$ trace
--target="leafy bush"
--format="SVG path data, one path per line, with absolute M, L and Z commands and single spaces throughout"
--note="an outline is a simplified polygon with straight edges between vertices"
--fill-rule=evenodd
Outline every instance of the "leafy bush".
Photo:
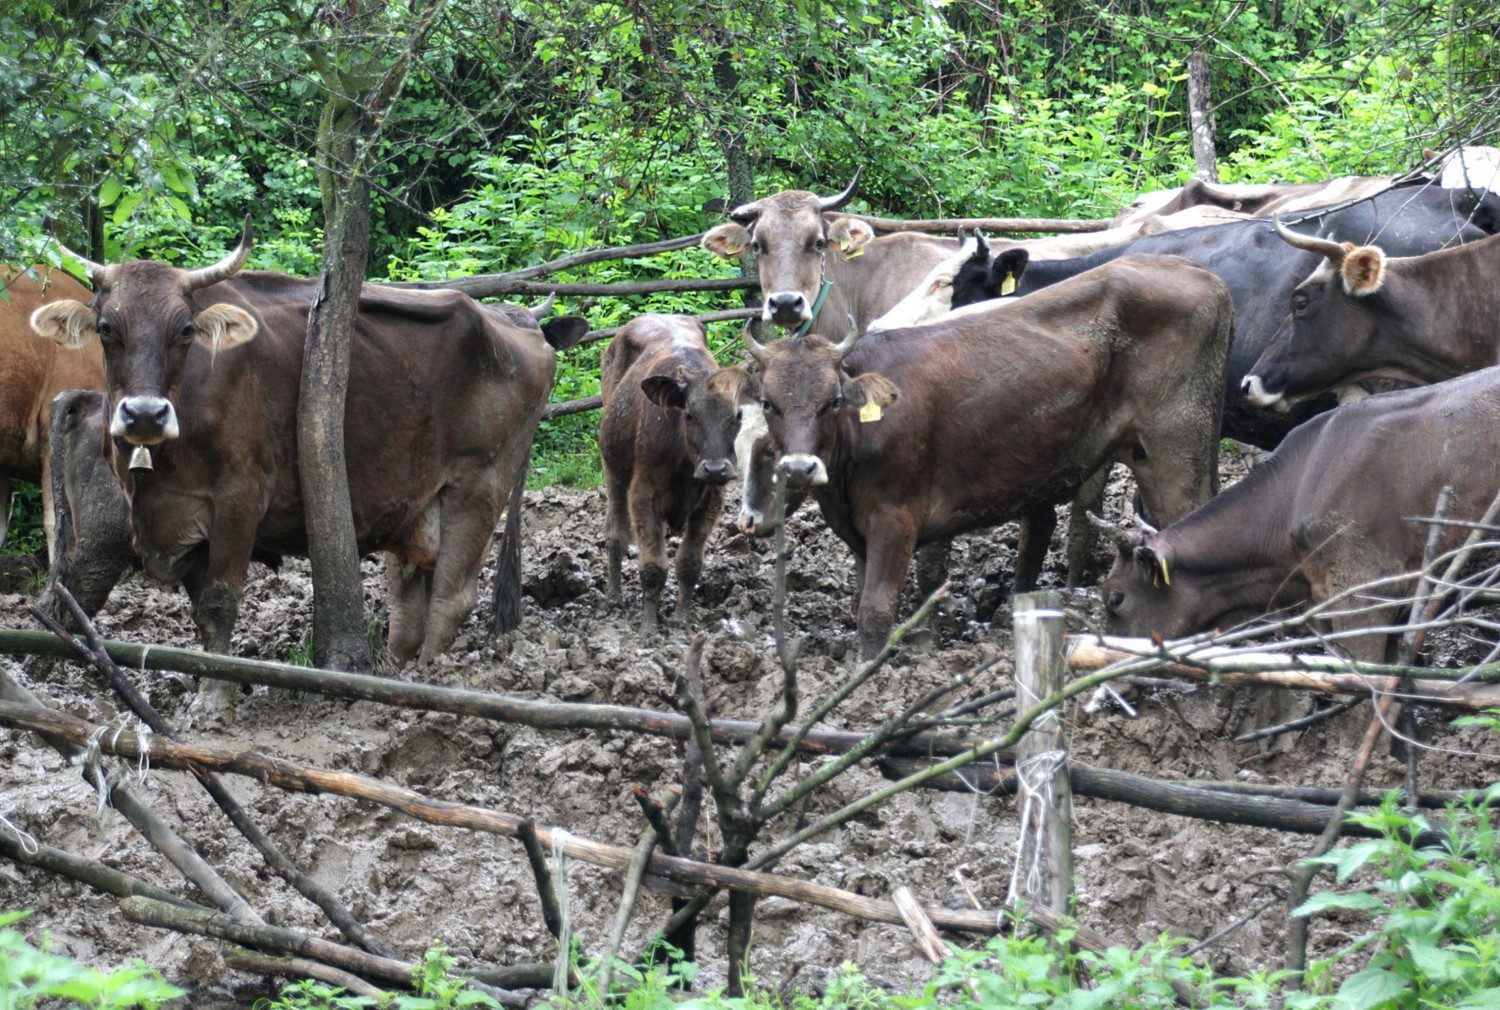
M 30 912 L 0 913 L 0 1008 L 7 1010 L 26 1010 L 33 1007 L 95 1008 L 105 1010 L 139 1007 L 151 1010 L 185 993 L 167 983 L 158 972 L 139 960 L 126 967 L 107 973 L 96 971 L 72 959 L 33 946 L 12 926 L 26 917 Z

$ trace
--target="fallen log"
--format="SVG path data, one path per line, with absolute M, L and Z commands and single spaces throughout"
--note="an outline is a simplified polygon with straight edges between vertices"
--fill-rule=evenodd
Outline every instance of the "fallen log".
M 31 866 L 72 879 L 103 892 L 119 897 L 139 896 L 170 904 L 207 911 L 203 906 L 150 885 L 138 878 L 96 861 L 87 859 L 42 843 L 37 843 L 34 849 L 23 845 L 10 832 L 0 830 L 0 855 L 22 865 Z
M 562 416 L 600 409 L 602 405 L 602 394 L 594 394 L 590 396 L 548 404 L 544 409 L 541 420 L 547 420 Z
M 374 802 L 432 824 L 516 837 L 524 819 L 512 814 L 430 798 L 414 791 L 355 774 L 318 769 L 246 751 L 237 752 L 154 739 L 149 744 L 150 760 L 155 768 L 185 769 L 194 765 L 220 772 L 243 775 L 288 791 L 338 794 Z M 897 924 L 905 922 L 894 904 L 824 885 L 656 853 L 649 859 L 648 872 L 682 883 L 720 887 L 805 902 L 869 920 Z M 77 718 L 39 706 L 0 701 L 0 724 L 41 733 L 64 740 L 87 740 L 98 727 Z M 567 832 L 557 839 L 567 856 L 618 871 L 628 867 L 633 854 L 630 849 L 590 841 Z M 936 925 L 946 929 L 991 934 L 1000 928 L 994 912 L 930 908 L 927 913 Z M 100 751 L 138 760 L 143 748 L 133 733 L 101 734 Z M 535 832 L 544 847 L 552 846 L 558 829 L 538 827 Z
M 1074 795 L 1121 802 L 1133 806 L 1201 820 L 1274 829 L 1300 834 L 1317 835 L 1324 831 L 1332 814 L 1330 806 L 1272 795 L 1241 794 L 1205 788 L 1191 783 L 1166 781 L 1116 770 L 1070 762 L 1067 768 Z M 1016 791 L 1014 767 L 977 763 L 965 769 L 940 776 L 929 783 L 932 787 L 956 792 L 1010 795 Z M 907 758 L 883 758 L 878 765 L 886 778 L 899 779 L 930 766 L 931 762 Z M 1380 837 L 1379 831 L 1350 824 L 1344 831 L 1363 837 Z M 1441 835 L 1437 831 L 1423 837 L 1428 841 L 1436 841 Z
M 1025 232 L 1080 233 L 1103 231 L 1113 226 L 1113 222 L 1107 219 L 1058 219 L 990 218 L 921 219 L 903 220 L 857 214 L 847 215 L 868 222 L 875 231 L 883 233 L 906 231 L 945 234 L 954 234 L 960 229 L 970 230 L 979 229 L 989 232 Z
M 312 959 L 367 979 L 376 979 L 395 986 L 409 987 L 419 965 L 377 955 L 282 927 L 241 921 L 224 914 L 203 909 L 197 910 L 155 901 L 145 897 L 128 897 L 120 902 L 121 911 L 127 919 L 138 924 L 216 938 L 253 948 L 282 952 Z M 500 1001 L 504 1006 L 525 1007 L 529 1001 L 520 994 L 503 991 L 475 981 L 474 986 Z
M 1068 663 L 1076 672 L 1097 671 L 1118 663 L 1139 663 L 1143 672 L 1148 669 L 1187 679 L 1234 686 L 1257 685 L 1317 691 L 1328 694 L 1374 694 L 1387 690 L 1383 677 L 1410 677 L 1413 682 L 1411 688 L 1397 693 L 1400 699 L 1474 711 L 1500 707 L 1500 685 L 1485 680 L 1500 674 L 1500 664 L 1456 670 L 1446 670 L 1384 664 L 1359 663 L 1332 656 L 1194 649 L 1189 663 L 1144 639 L 1122 639 L 1080 634 L 1069 638 Z
M 384 998 L 386 992 L 353 974 L 307 958 L 291 956 L 274 956 L 239 948 L 229 948 L 223 951 L 223 959 L 227 967 L 244 972 L 296 979 L 309 978 L 343 989 L 352 994 L 379 1001 Z
M 690 720 L 682 714 L 621 706 L 540 700 L 417 683 L 393 678 L 349 673 L 207 653 L 196 650 L 104 640 L 101 645 L 110 657 L 127 668 L 163 670 L 216 678 L 242 684 L 258 685 L 419 710 L 472 716 L 545 730 L 619 730 L 685 741 L 693 735 Z M 973 743 L 960 733 L 924 732 L 905 736 L 886 745 L 887 753 L 948 756 L 965 752 Z M 49 632 L 0 629 L 0 652 L 72 658 L 73 650 Z M 814 729 L 799 742 L 799 750 L 812 754 L 839 754 L 865 741 L 867 733 Z M 712 720 L 709 725 L 711 737 L 718 743 L 741 744 L 753 738 L 762 723 L 748 720 Z M 797 734 L 794 726 L 777 735 L 775 743 L 785 744 Z

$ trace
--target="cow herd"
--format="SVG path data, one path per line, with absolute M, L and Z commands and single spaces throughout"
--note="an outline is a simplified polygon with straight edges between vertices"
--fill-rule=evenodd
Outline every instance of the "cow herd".
M 706 548 L 733 479 L 741 479 L 740 529 L 766 533 L 773 471 L 784 474 L 791 509 L 810 497 L 856 559 L 858 654 L 868 658 L 886 643 L 914 555 L 923 584 L 936 581 L 951 536 L 1020 520 L 1016 588 L 1035 585 L 1061 503 L 1074 501 L 1069 580 L 1081 579 L 1105 476 L 1116 461 L 1133 471 L 1143 520 L 1135 530 L 1102 521 L 1118 550 L 1102 589 L 1109 631 L 1184 635 L 1326 600 L 1353 586 L 1420 566 L 1429 529 L 1417 521 L 1448 487 L 1450 519 L 1479 520 L 1500 489 L 1500 294 L 1500 199 L 1460 174 L 1456 189 L 1428 180 L 1344 179 L 1319 187 L 1217 187 L 1199 183 L 1142 198 L 1106 233 L 1024 241 L 950 240 L 904 232 L 877 237 L 865 220 L 840 213 L 859 181 L 832 197 L 789 190 L 737 208 L 701 241 L 716 256 L 754 256 L 764 307 L 744 335 L 750 368 L 719 366 L 696 320 L 648 313 L 622 327 L 603 356 L 600 446 L 607 488 L 606 589 L 618 601 L 627 547 L 637 544 L 645 631 L 655 630 L 667 580 L 667 531 L 677 531 L 676 619 L 687 621 Z M 242 269 L 252 244 L 248 220 L 238 248 L 218 264 L 189 270 L 149 261 L 87 265 L 93 293 L 59 272 L 13 279 L 0 315 L 6 367 L 0 475 L 43 483 L 54 577 L 96 610 L 129 562 L 187 589 L 204 647 L 227 652 L 250 560 L 307 551 L 295 438 L 303 347 L 317 282 Z M 357 320 L 345 424 L 351 498 L 360 551 L 384 553 L 390 594 L 389 653 L 395 661 L 424 663 L 447 648 L 477 600 L 477 578 L 501 511 L 508 511 L 495 624 L 502 632 L 517 621 L 520 498 L 534 434 L 552 383 L 556 353 L 582 339 L 585 321 L 475 302 L 461 294 L 364 285 Z M 1216 497 L 1220 435 L 1277 450 L 1235 487 Z M 1373 627 L 1391 616 L 1379 602 L 1334 618 L 1335 627 Z M 1387 637 L 1370 633 L 1349 646 L 1365 659 L 1385 656 Z

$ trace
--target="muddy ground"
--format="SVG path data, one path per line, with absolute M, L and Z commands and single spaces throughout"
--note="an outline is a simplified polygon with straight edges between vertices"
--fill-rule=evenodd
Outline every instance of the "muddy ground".
M 679 777 L 682 755 L 670 741 L 621 733 L 550 732 L 256 689 L 243 695 L 232 725 L 194 718 L 192 678 L 154 675 L 148 693 L 196 742 L 254 749 L 300 762 L 381 777 L 439 797 L 522 814 L 596 840 L 630 847 L 644 826 L 629 787 L 659 791 Z M 441 941 L 465 963 L 481 966 L 550 958 L 553 952 L 520 846 L 512 840 L 432 827 L 352 799 L 287 794 L 238 778 L 233 791 L 289 852 L 407 958 Z M 691 635 L 680 627 L 651 642 L 637 636 L 638 587 L 628 565 L 626 607 L 611 611 L 604 601 L 603 493 L 552 489 L 527 495 L 525 624 L 503 642 L 486 641 L 487 602 L 469 619 L 454 649 L 421 679 L 540 698 L 661 707 L 665 665 L 677 665 Z M 1205 938 L 1249 913 L 1312 840 L 1265 830 L 1222 826 L 1077 798 L 1074 825 L 1079 912 L 1085 924 L 1130 944 L 1166 933 Z M 1115 708 L 1070 708 L 1068 729 L 1074 754 L 1091 763 L 1159 777 L 1338 785 L 1369 712 L 1364 708 L 1273 744 L 1235 745 L 1234 735 L 1314 707 L 1306 695 L 1186 688 L 1135 692 L 1136 717 Z M 965 885 L 986 909 L 1000 905 L 1012 870 L 1017 817 L 1011 799 L 919 791 L 909 794 L 790 855 L 779 872 L 884 898 L 904 883 L 928 904 L 966 906 Z M 101 967 L 139 955 L 194 992 L 193 1007 L 247 1006 L 269 990 L 263 980 L 225 970 L 214 942 L 131 926 L 108 897 L 15 864 L 0 861 L 0 908 L 36 908 L 25 930 Z M 834 725 L 860 727 L 1010 647 L 1007 585 L 1014 554 L 1014 528 L 963 539 L 952 556 L 955 599 L 940 621 L 834 715 Z M 712 632 L 705 673 L 720 716 L 755 717 L 771 709 L 779 682 L 770 660 L 770 548 L 725 529 L 716 534 L 698 598 L 702 626 Z M 33 738 L 0 729 L 0 814 L 46 843 L 95 858 L 182 894 L 184 884 L 111 810 L 96 819 L 97 797 L 65 763 Z M 899 987 L 925 981 L 931 973 L 904 930 L 770 898 L 759 905 L 751 967 L 762 984 L 816 987 L 847 960 L 881 983 Z M 853 563 L 809 507 L 793 519 L 789 625 L 812 638 L 800 670 L 808 705 L 845 677 L 852 636 Z M 143 791 L 265 915 L 283 924 L 335 936 L 259 859 L 185 775 L 152 770 Z M 279 572 L 256 566 L 233 644 L 241 655 L 282 660 L 302 651 L 312 613 L 306 564 L 290 560 Z M 120 588 L 98 620 L 107 637 L 143 642 L 193 645 L 186 597 L 136 577 Z M 1435 788 L 1480 785 L 1500 778 L 1489 739 L 1432 718 L 1421 731 L 1455 751 L 1427 756 L 1424 781 Z M 619 875 L 575 862 L 567 878 L 572 921 L 587 951 L 602 949 L 620 896 Z M 1208 954 L 1217 971 L 1235 973 L 1280 966 L 1284 922 L 1275 908 L 1252 921 Z M 27 681 L 79 715 L 105 720 L 115 713 L 92 675 L 68 665 Z M 802 816 L 814 816 L 860 796 L 882 780 L 863 767 L 820 791 Z M 717 904 L 699 938 L 704 985 L 722 985 L 724 912 Z M 636 952 L 666 914 L 666 897 L 647 894 L 639 906 L 624 948 Z M 0 624 L 27 627 L 24 565 L 0 597 Z M 366 595 L 375 630 L 385 607 L 378 565 L 367 561 Z M 1090 593 L 1069 595 L 1074 625 L 1085 628 L 1098 611 Z M 1326 951 L 1359 924 L 1319 924 L 1314 943 Z M 1369 777 L 1378 786 L 1400 781 L 1398 765 L 1383 752 Z M 1009 681 L 1003 662 L 971 689 L 977 695 Z M 1054 548 L 1044 582 L 1063 585 L 1063 558 Z

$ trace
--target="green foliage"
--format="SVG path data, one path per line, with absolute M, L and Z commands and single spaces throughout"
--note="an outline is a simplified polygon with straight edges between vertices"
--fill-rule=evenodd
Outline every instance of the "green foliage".
M 1339 849 L 1316 860 L 1335 868 L 1338 882 L 1363 881 L 1359 889 L 1314 895 L 1295 914 L 1314 915 L 1330 911 L 1372 917 L 1373 928 L 1308 970 L 1305 992 L 1288 999 L 1288 1008 L 1377 1008 L 1476 1007 L 1500 1005 L 1500 842 L 1486 803 L 1492 796 L 1448 809 L 1439 841 L 1420 845 L 1412 840 L 1432 834 L 1434 826 L 1425 816 L 1404 811 L 1394 793 L 1373 813 L 1351 815 L 1353 821 L 1380 831 L 1380 837 Z
M 439 945 L 429 950 L 415 970 L 411 994 L 386 993 L 381 999 L 350 995 L 344 990 L 306 979 L 287 985 L 276 998 L 256 1001 L 255 1010 L 405 1010 L 457 1010 L 469 1007 L 495 1008 L 501 1005 L 487 994 L 472 989 L 467 981 L 452 974 L 455 960 Z
M 0 913 L 0 1010 L 27 1010 L 32 1007 L 87 1008 L 110 1010 L 137 1007 L 152 1009 L 185 993 L 165 982 L 159 973 L 140 960 L 109 973 L 96 971 L 74 960 L 31 945 L 13 926 L 27 916 L 29 912 Z

